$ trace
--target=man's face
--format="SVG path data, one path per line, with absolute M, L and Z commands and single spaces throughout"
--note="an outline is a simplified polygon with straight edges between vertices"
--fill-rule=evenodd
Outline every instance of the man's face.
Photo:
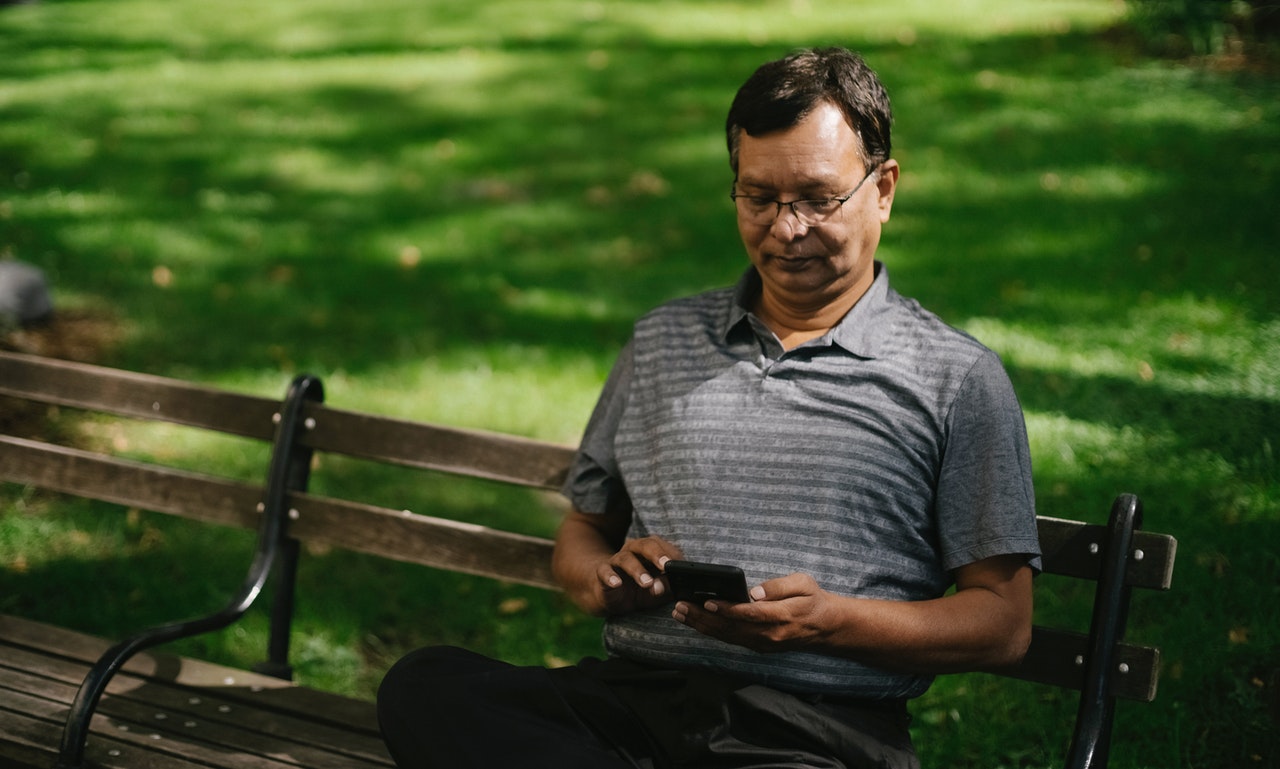
M 739 209 L 738 226 L 748 257 L 759 273 L 770 300 L 786 303 L 792 310 L 816 312 L 843 299 L 856 301 L 873 282 L 873 264 L 882 224 L 888 220 L 898 176 L 897 162 L 889 161 L 846 202 L 821 224 L 807 225 L 800 221 L 789 207 L 784 205 L 771 225 L 748 222 Z M 823 102 L 799 123 L 790 128 L 755 137 L 743 133 L 740 140 L 737 193 L 785 201 L 844 197 L 866 176 L 858 139 L 837 107 Z

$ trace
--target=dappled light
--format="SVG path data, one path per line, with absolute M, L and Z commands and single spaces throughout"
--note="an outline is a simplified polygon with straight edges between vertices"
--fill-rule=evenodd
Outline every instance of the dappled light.
M 302 370 L 324 377 L 329 405 L 574 443 L 634 319 L 665 300 L 734 281 L 747 264 L 735 225 L 722 123 L 735 88 L 759 63 L 804 45 L 842 44 L 861 51 L 882 76 L 895 105 L 894 151 L 903 175 L 880 249 L 896 288 L 1001 353 L 1028 418 L 1040 514 L 1100 520 L 1118 491 L 1142 496 L 1150 528 L 1178 536 L 1183 549 L 1171 594 L 1141 598 L 1134 635 L 1158 638 L 1167 662 L 1157 702 L 1121 714 L 1112 767 L 1238 767 L 1278 760 L 1280 529 L 1280 273 L 1273 265 L 1280 236 L 1280 85 L 1272 76 L 1149 58 L 1117 34 L 1125 4 L 1103 0 L 870 4 L 799 0 L 761 2 L 337 2 L 79 1 L 0 5 L 0 257 L 36 264 L 51 280 L 57 312 L 52 326 L 0 333 L 1 347 L 57 354 L 274 397 Z M 320 685 L 368 696 L 381 671 L 407 647 L 446 640 L 537 663 L 599 652 L 595 621 L 578 616 L 558 595 L 327 551 L 305 559 L 303 592 L 326 596 L 299 616 L 301 669 Z M 247 551 L 238 533 L 205 540 L 181 523 L 134 515 L 116 531 L 91 509 L 9 486 L 0 489 L 0 610 L 113 634 L 191 613 L 179 604 L 218 594 L 202 559 L 237 564 Z M 926 766 L 1051 766 L 1074 699 L 974 677 L 945 678 L 918 704 L 916 734 Z M 236 473 L 261 465 L 238 444 L 174 444 L 162 428 L 73 422 L 74 414 L 49 413 L 49 423 L 83 446 L 98 441 Z M 490 507 L 503 526 L 531 499 L 392 476 L 355 464 L 327 468 L 334 481 L 378 490 L 392 509 Z M 262 635 L 260 619 L 182 651 L 235 661 Z M 173 575 L 192 588 L 153 606 L 134 568 Z M 49 596 L 83 590 L 94 610 L 66 618 Z M 552 531 L 560 509 L 536 499 L 532 533 Z M 1019 724 L 1033 710 L 1046 726 Z

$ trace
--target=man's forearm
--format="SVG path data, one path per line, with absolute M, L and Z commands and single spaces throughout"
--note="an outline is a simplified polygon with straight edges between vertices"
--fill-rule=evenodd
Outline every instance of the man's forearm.
M 825 653 L 854 658 L 878 667 L 921 673 L 945 673 L 1000 667 L 1015 663 L 1024 654 L 1030 639 L 1030 621 L 1025 612 L 1002 595 L 983 588 L 969 588 L 935 600 L 918 602 L 899 602 L 837 597 L 834 602 L 840 618 L 832 623 L 831 631 L 814 639 L 813 647 Z
M 584 519 L 583 514 L 574 511 L 565 518 L 558 531 L 552 558 L 552 573 L 569 598 L 584 611 L 599 616 L 606 612 L 598 577 L 599 562 L 608 560 L 615 548 L 610 544 L 601 528 Z
M 810 575 L 794 574 L 768 581 L 752 589 L 752 602 L 741 604 L 709 604 L 710 608 L 679 601 L 672 612 L 676 619 L 705 634 L 764 653 L 788 651 L 809 651 L 853 659 L 887 669 L 929 674 L 999 667 L 1014 663 L 1024 654 L 1030 637 L 1031 609 L 1031 570 L 1020 556 L 990 558 L 957 570 L 957 592 L 938 599 L 918 601 L 895 601 L 842 596 L 823 590 Z

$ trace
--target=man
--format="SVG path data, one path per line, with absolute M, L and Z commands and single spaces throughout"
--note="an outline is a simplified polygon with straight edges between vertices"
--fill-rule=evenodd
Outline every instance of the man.
M 379 692 L 380 717 L 393 755 L 401 766 L 648 767 L 915 767 L 904 702 L 924 692 L 935 673 L 999 666 L 1019 660 L 1030 638 L 1031 580 L 1039 555 L 1025 426 L 1010 384 L 995 354 L 889 288 L 887 269 L 873 258 L 894 199 L 900 166 L 890 156 L 890 106 L 881 84 L 860 58 L 842 49 L 806 51 L 763 66 L 741 87 L 728 114 L 727 131 L 738 225 L 751 266 L 736 287 L 667 303 L 640 320 L 606 384 L 564 489 L 574 506 L 558 533 L 552 569 L 570 597 L 588 612 L 605 616 L 608 658 L 554 671 L 514 667 L 456 650 L 421 650 L 397 664 Z M 674 559 L 739 565 L 752 582 L 749 602 L 673 601 L 665 566 Z

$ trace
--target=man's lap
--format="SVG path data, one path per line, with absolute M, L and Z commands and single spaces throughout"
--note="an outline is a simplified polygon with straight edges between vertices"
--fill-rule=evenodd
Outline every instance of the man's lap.
M 457 649 L 432 648 L 410 654 L 390 671 L 379 694 L 379 711 L 388 744 L 401 766 L 485 766 L 625 767 L 665 769 L 752 769 L 888 767 L 906 769 L 918 767 L 910 742 L 905 706 L 795 695 L 711 671 L 660 669 L 621 659 L 591 660 L 566 668 L 517 667 Z

